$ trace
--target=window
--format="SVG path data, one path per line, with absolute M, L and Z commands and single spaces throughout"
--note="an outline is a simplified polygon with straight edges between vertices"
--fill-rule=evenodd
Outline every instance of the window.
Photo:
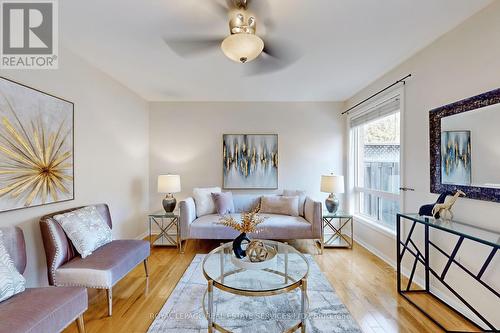
M 400 197 L 399 193 L 400 183 L 400 122 L 399 99 L 394 99 L 358 117 L 351 118 L 351 129 L 352 149 L 351 154 L 353 161 L 355 213 L 375 223 L 395 231 L 396 215 L 400 210 Z

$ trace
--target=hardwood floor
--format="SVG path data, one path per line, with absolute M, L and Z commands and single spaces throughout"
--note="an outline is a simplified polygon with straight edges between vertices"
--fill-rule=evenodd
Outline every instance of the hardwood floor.
M 318 255 L 314 258 L 333 286 L 342 301 L 347 307 L 364 332 L 372 333 L 387 332 L 442 332 L 439 328 L 405 300 L 396 293 L 396 274 L 390 266 L 356 243 L 353 250 L 343 249 L 325 249 L 324 255 Z M 191 241 L 187 243 L 185 254 L 179 254 L 175 248 L 156 247 L 152 249 L 149 265 L 150 278 L 148 291 L 146 294 L 146 281 L 143 264 L 139 266 L 113 288 L 113 317 L 107 317 L 107 303 L 105 291 L 89 290 L 89 308 L 84 315 L 86 332 L 145 332 L 153 320 L 154 315 L 160 310 L 193 258 L 196 253 L 206 253 L 217 246 L 220 242 L 212 241 Z M 317 254 L 313 241 L 295 241 L 289 243 L 303 252 Z M 453 325 L 465 325 L 460 318 L 439 310 L 434 303 L 430 305 Z M 64 332 L 77 332 L 77 327 L 74 322 Z

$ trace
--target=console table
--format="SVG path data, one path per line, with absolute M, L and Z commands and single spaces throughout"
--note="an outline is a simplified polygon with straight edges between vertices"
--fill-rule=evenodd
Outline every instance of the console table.
M 499 301 L 500 307 L 500 294 L 482 278 L 500 247 L 500 234 L 492 231 L 454 221 L 448 221 L 420 216 L 416 214 L 397 214 L 397 287 L 399 294 L 407 300 L 446 332 L 464 332 L 464 330 L 451 330 L 445 327 L 412 299 L 411 295 L 417 293 L 423 293 L 452 309 L 479 331 L 490 332 L 498 332 L 500 327 L 496 327 L 468 301 L 466 296 L 455 290 L 452 284 L 447 281 L 447 274 L 452 264 L 462 273 L 467 275 L 478 283 L 478 288 L 482 288 L 495 299 Z M 457 254 L 465 239 L 480 244 L 487 248 L 489 253 L 481 264 L 481 268 L 474 272 L 467 268 L 456 259 Z M 481 327 L 433 293 L 430 287 L 430 275 L 438 281 L 468 309 L 481 320 Z M 450 255 L 429 238 L 431 229 L 458 236 L 457 241 Z M 411 272 L 406 286 L 402 286 L 401 271 L 402 261 L 406 254 L 414 258 Z M 423 266 L 425 273 L 425 289 L 415 289 L 412 285 L 418 263 Z M 445 266 L 438 269 L 430 266 L 430 246 L 447 259 Z M 416 236 L 415 230 L 416 224 L 423 225 L 423 249 L 419 248 L 413 236 Z M 403 234 L 402 226 L 405 222 L 408 227 L 408 233 Z

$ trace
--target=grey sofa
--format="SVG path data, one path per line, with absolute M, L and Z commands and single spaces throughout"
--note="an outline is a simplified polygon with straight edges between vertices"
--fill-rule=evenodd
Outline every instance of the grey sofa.
M 260 226 L 262 230 L 256 237 L 263 239 L 285 240 L 296 239 L 310 239 L 317 240 L 321 245 L 322 237 L 322 204 L 307 197 L 304 206 L 304 216 L 293 216 L 270 214 L 260 214 L 267 219 Z M 221 239 L 228 240 L 233 239 L 238 236 L 238 232 L 232 229 L 217 223 L 221 217 L 216 214 L 205 215 L 200 217 L 196 217 L 196 208 L 194 199 L 191 196 L 179 202 L 180 226 L 181 240 L 194 239 Z M 256 207 L 259 203 L 262 195 L 256 194 L 232 194 L 236 212 L 232 215 L 239 220 L 241 212 L 249 211 Z
M 79 287 L 42 287 L 40 288 L 28 288 L 23 292 L 19 293 L 0 303 L 0 332 L 19 333 L 47 333 L 60 332 L 75 320 L 80 333 L 85 333 L 83 317 L 83 313 L 87 310 L 88 304 L 87 292 L 85 288 Z M 20 228 L 16 227 L 11 227 L 7 228 L 0 228 L 3 234 L 4 242 L 9 253 L 18 271 L 22 274 L 25 269 L 27 261 L 24 236 Z
M 88 288 L 105 289 L 108 297 L 108 315 L 112 316 L 112 287 L 140 263 L 144 263 L 146 278 L 148 278 L 147 260 L 150 254 L 150 245 L 148 241 L 130 239 L 126 240 L 115 240 L 97 249 L 89 256 L 82 259 L 58 222 L 53 218 L 55 215 L 75 210 L 83 207 L 78 207 L 67 210 L 53 213 L 40 218 L 40 226 L 47 260 L 49 284 L 57 286 L 80 286 Z M 109 207 L 105 204 L 94 205 L 111 229 L 112 223 Z

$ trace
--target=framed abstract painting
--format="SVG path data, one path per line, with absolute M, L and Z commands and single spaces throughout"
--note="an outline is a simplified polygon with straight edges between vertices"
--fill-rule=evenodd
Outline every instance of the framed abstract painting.
M 443 131 L 441 134 L 441 155 L 442 159 L 441 164 L 441 181 L 443 184 L 462 185 L 471 185 L 471 131 Z
M 223 189 L 278 189 L 278 134 L 223 134 Z
M 4 78 L 0 78 L 0 212 L 66 201 L 74 199 L 74 130 L 74 104 L 70 102 Z

